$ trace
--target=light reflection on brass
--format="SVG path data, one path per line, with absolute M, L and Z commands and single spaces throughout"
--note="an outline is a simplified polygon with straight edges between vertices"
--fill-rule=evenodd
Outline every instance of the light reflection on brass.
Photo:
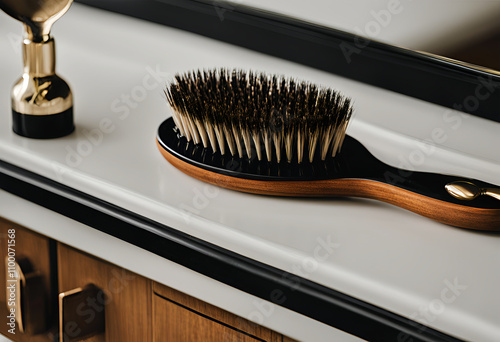
M 76 288 L 59 294 L 59 337 L 58 342 L 75 342 L 89 339 L 91 337 L 105 332 L 105 313 L 106 309 L 101 300 L 105 295 L 104 291 L 92 284 L 86 286 Z M 82 308 L 92 302 L 103 304 L 96 309 L 93 305 L 93 318 L 90 320 L 82 314 Z M 73 328 L 76 326 L 78 329 Z
M 71 6 L 72 0 L 0 0 L 0 8 L 14 18 L 26 24 L 26 38 L 34 42 L 43 42 L 49 40 L 50 31 L 52 26 L 69 8 Z
M 481 188 L 473 183 L 465 181 L 457 181 L 447 184 L 445 187 L 449 194 L 459 199 L 464 200 L 473 200 L 479 196 L 484 195 L 492 197 L 500 200 L 500 188 Z
M 72 0 L 0 0 L 0 8 L 8 14 L 24 23 L 25 35 L 23 42 L 23 60 L 24 64 L 23 75 L 12 90 L 12 109 L 20 114 L 42 115 L 58 114 L 72 107 L 73 103 L 71 90 L 65 81 L 58 76 L 55 71 L 55 42 L 50 36 L 50 31 L 53 23 L 63 15 L 70 7 Z

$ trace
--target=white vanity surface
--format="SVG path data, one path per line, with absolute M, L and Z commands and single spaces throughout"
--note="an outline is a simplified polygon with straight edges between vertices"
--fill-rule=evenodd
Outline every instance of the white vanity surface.
M 158 125 L 170 115 L 162 91 L 165 82 L 172 79 L 175 73 L 199 68 L 235 67 L 288 75 L 338 89 L 355 100 L 355 116 L 348 131 L 380 159 L 395 166 L 413 164 L 414 169 L 462 175 L 500 185 L 500 124 L 449 110 L 445 108 L 310 68 L 182 31 L 75 4 L 55 26 L 53 32 L 57 43 L 58 71 L 70 84 L 74 93 L 76 132 L 66 137 L 53 140 L 30 140 L 15 135 L 11 130 L 9 93 L 12 85 L 21 74 L 20 24 L 0 12 L 0 159 L 255 260 L 295 274 L 465 340 L 497 342 L 500 338 L 500 236 L 453 228 L 381 202 L 357 199 L 304 199 L 264 197 L 217 188 L 188 177 L 166 162 L 156 148 L 155 137 Z M 6 193 L 0 190 L 0 215 L 63 242 L 244 317 L 250 317 L 262 300 L 203 276 L 146 251 Z M 298 340 L 313 341 L 353 341 L 357 338 L 281 307 L 276 306 L 262 324 Z M 332 241 L 332 252 L 325 261 L 314 260 L 314 251 L 321 241 Z M 441 129 L 447 138 L 440 144 L 432 142 L 433 131 Z M 441 306 L 443 293 L 454 287 L 455 296 Z M 103 124 L 112 128 L 101 130 Z

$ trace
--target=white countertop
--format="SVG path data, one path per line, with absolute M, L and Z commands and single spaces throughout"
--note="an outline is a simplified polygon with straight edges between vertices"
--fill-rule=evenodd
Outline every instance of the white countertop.
M 161 87 L 176 73 L 204 67 L 240 67 L 287 75 L 336 88 L 355 99 L 356 113 L 348 132 L 367 146 L 378 158 L 397 166 L 417 154 L 426 156 L 416 161 L 415 169 L 457 174 L 500 184 L 500 124 L 450 111 L 445 108 L 289 62 L 178 30 L 76 5 L 53 27 L 58 51 L 58 71 L 70 84 L 74 93 L 76 132 L 64 138 L 46 141 L 25 139 L 11 132 L 9 90 L 21 72 L 20 37 L 21 25 L 0 13 L 0 50 L 2 54 L 0 91 L 0 159 L 24 168 L 245 256 L 293 273 L 466 340 L 497 341 L 500 334 L 500 236 L 452 228 L 389 205 L 369 200 L 347 199 L 286 199 L 245 194 L 213 187 L 185 175 L 166 162 L 155 147 L 156 128 L 169 114 Z M 93 238 L 103 238 L 99 232 L 80 226 L 64 230 L 37 229 L 50 236 L 248 318 L 251 310 L 217 295 L 139 267 L 137 258 L 160 261 L 132 247 L 125 253 L 127 244 L 110 237 L 106 241 L 116 244 L 116 253 L 91 246 Z M 281 316 L 271 318 L 263 324 L 297 339 L 319 341 L 319 334 L 333 329 L 296 314 L 293 318 L 302 329 L 295 328 Z M 435 305 L 449 282 L 467 286 L 436 315 L 424 316 L 419 310 Z M 315 262 L 313 253 L 321 240 L 335 242 L 333 252 L 325 261 Z M 0 215 L 14 220 L 10 196 L 0 196 Z M 447 134 L 443 144 L 427 143 L 436 128 Z M 111 123 L 113 131 L 97 131 L 103 122 Z M 26 224 L 29 219 L 18 216 L 17 221 Z M 132 102 L 125 104 L 122 96 L 130 96 Z

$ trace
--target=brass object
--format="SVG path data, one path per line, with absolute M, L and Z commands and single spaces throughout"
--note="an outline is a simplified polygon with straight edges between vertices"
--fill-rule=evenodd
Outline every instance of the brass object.
M 445 187 L 448 193 L 456 198 L 463 200 L 472 200 L 482 195 L 490 196 L 499 200 L 500 200 L 500 188 L 482 188 L 470 182 L 464 181 L 457 181 L 447 184 Z
M 55 73 L 55 41 L 50 35 L 51 27 L 70 7 L 72 0 L 0 0 L 0 8 L 16 19 L 24 23 L 25 33 L 22 47 L 24 68 L 22 77 L 13 87 L 12 96 L 13 129 L 17 134 L 33 138 L 53 138 L 66 135 L 74 131 L 73 116 L 73 102 L 72 93 L 67 83 Z
M 17 327 L 21 333 L 28 335 L 33 335 L 41 333 L 47 330 L 47 308 L 45 288 L 42 274 L 32 268 L 31 264 L 27 258 L 20 258 L 17 260 L 13 260 L 8 255 L 5 259 L 6 281 L 6 302 L 8 313 L 13 314 Z
M 59 342 L 74 342 L 89 338 L 98 334 L 104 333 L 105 329 L 105 306 L 107 302 L 104 292 L 94 285 L 90 284 L 84 287 L 79 287 L 69 291 L 65 292 L 59 294 Z

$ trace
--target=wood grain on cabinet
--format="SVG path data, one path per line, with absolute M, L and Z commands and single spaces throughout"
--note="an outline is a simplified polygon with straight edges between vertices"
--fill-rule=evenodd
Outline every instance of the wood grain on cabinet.
M 0 326 L 0 333 L 6 336 L 13 341 L 23 342 L 27 341 L 34 342 L 44 342 L 51 341 L 57 328 L 57 313 L 55 309 L 57 306 L 57 281 L 55 277 L 57 275 L 55 249 L 55 241 L 13 223 L 0 218 L 0 316 L 2 319 Z M 6 304 L 6 292 L 5 287 L 7 286 L 5 258 L 8 254 L 8 240 L 10 240 L 8 234 L 9 229 L 15 229 L 15 244 L 14 248 L 16 260 L 27 259 L 34 270 L 38 271 L 42 276 L 43 290 L 45 294 L 45 305 L 47 310 L 42 319 L 46 319 L 49 330 L 35 335 L 29 335 L 21 333 L 16 325 L 15 335 L 8 332 L 9 328 L 6 321 L 9 314 Z
M 65 292 L 80 287 L 92 284 L 103 290 L 105 297 L 88 303 L 83 303 L 79 313 L 91 316 L 93 310 L 101 310 L 104 306 L 105 314 L 105 333 L 93 337 L 84 341 L 98 342 L 107 341 L 134 342 L 138 341 L 145 342 L 152 341 L 151 317 L 152 311 L 152 293 L 150 280 L 91 256 L 59 243 L 57 247 L 57 252 L 59 263 L 59 292 Z
M 74 313 L 80 321 L 93 316 L 93 312 L 105 309 L 105 333 L 84 339 L 88 342 L 120 341 L 163 342 L 227 342 L 231 341 L 250 342 L 264 341 L 269 342 L 295 342 L 285 336 L 180 292 L 157 283 L 109 263 L 38 234 L 20 226 L 0 218 L 0 256 L 7 255 L 8 229 L 16 229 L 16 256 L 29 259 L 36 270 L 45 275 L 44 281 L 50 326 L 50 330 L 34 336 L 26 336 L 16 331 L 16 335 L 8 334 L 6 325 L 0 325 L 0 333 L 17 342 L 53 342 L 58 332 L 58 293 L 67 292 L 75 289 L 93 285 L 102 290 L 105 296 L 83 297 L 82 303 L 76 303 L 75 307 L 80 307 Z M 0 315 L 8 316 L 5 291 L 0 291 Z M 5 262 L 0 262 L 0 284 L 6 284 Z M 77 331 L 79 327 L 73 327 L 69 331 Z
M 153 310 L 154 322 L 153 326 L 154 336 L 154 342 L 241 342 L 252 342 L 256 341 L 277 342 L 284 341 L 283 336 L 273 331 L 204 302 L 163 285 L 154 283 L 153 288 L 154 295 L 153 302 Z

